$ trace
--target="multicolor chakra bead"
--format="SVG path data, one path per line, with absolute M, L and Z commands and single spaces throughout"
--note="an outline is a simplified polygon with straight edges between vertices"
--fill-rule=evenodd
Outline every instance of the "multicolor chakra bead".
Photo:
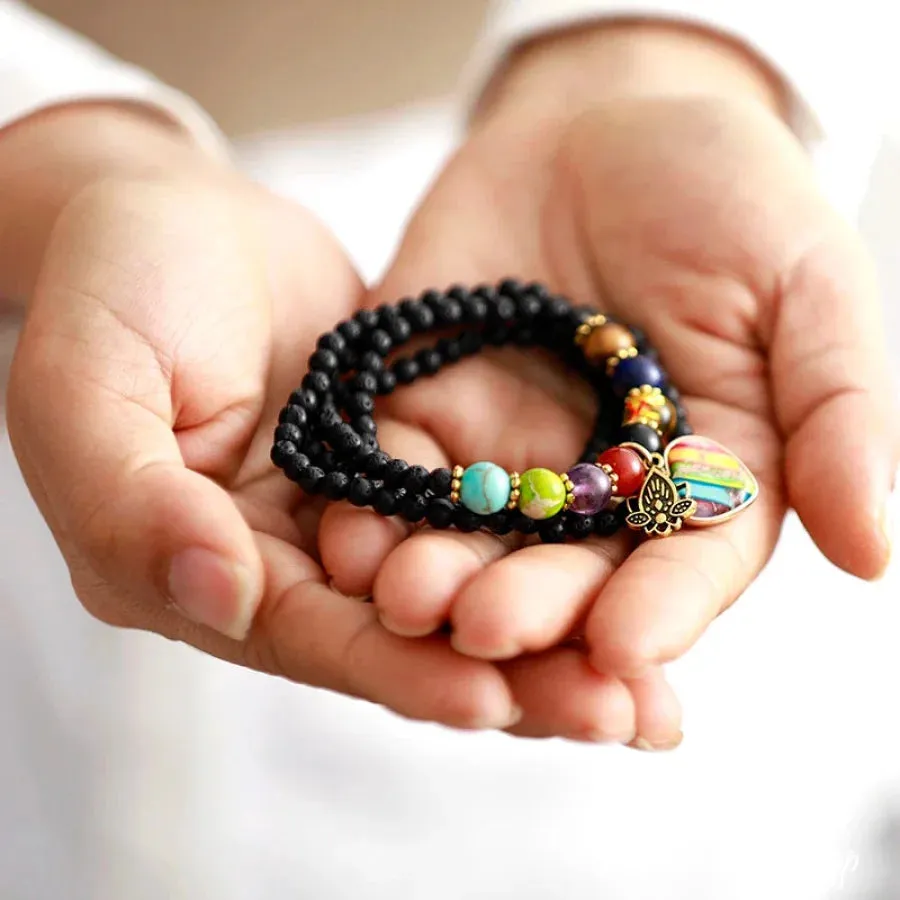
M 613 484 L 614 493 L 618 496 L 623 498 L 631 496 L 639 492 L 645 479 L 646 471 L 643 459 L 638 452 L 626 447 L 613 447 L 600 455 L 597 460 L 597 465 L 604 469 L 610 477 Z
M 483 461 L 473 464 L 465 469 L 460 480 L 459 502 L 469 510 L 480 515 L 489 515 L 505 508 L 510 499 L 511 487 L 510 476 L 503 468 L 491 462 Z
M 672 405 L 659 388 L 648 385 L 644 385 L 630 389 L 626 397 L 624 404 L 623 426 L 638 424 L 646 425 L 655 429 L 663 436 L 672 425 Z
M 550 518 L 563 510 L 567 502 L 567 490 L 564 481 L 557 473 L 545 468 L 533 468 L 525 471 L 520 477 L 520 487 L 519 510 L 531 519 L 542 520 Z
M 580 463 L 568 470 L 567 474 L 573 486 L 573 499 L 569 507 L 569 511 L 583 515 L 593 515 L 605 509 L 613 496 L 612 484 L 609 474 L 603 469 L 596 465 L 589 463 Z
M 662 387 L 666 381 L 666 376 L 657 362 L 649 356 L 643 355 L 636 355 L 619 361 L 612 375 L 612 388 L 618 396 L 625 397 L 632 388 L 646 385 L 650 387 Z
M 667 447 L 665 457 L 673 481 L 679 484 L 686 484 L 697 503 L 697 509 L 688 524 L 697 526 L 714 525 L 729 519 L 750 505 L 759 494 L 758 482 L 745 464 L 729 450 L 713 440 L 695 435 L 678 438 Z

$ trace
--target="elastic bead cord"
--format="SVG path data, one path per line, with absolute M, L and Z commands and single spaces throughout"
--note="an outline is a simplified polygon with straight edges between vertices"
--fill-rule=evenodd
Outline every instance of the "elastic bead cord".
M 305 375 L 279 415 L 270 457 L 305 493 L 375 509 L 378 513 L 441 529 L 452 527 L 464 532 L 485 529 L 497 534 L 537 534 L 548 543 L 611 535 L 624 524 L 624 503 L 593 512 L 575 512 L 569 506 L 579 486 L 550 470 L 535 470 L 524 489 L 506 487 L 494 464 L 485 464 L 493 497 L 486 491 L 479 501 L 488 511 L 481 515 L 468 507 L 450 468 L 431 469 L 387 455 L 379 446 L 374 415 L 376 399 L 421 379 L 438 376 L 442 368 L 479 352 L 486 346 L 536 347 L 551 353 L 592 386 L 598 395 L 593 428 L 578 462 L 597 463 L 603 453 L 623 441 L 638 444 L 651 453 L 658 452 L 666 439 L 691 433 L 678 392 L 671 387 L 643 333 L 551 293 L 544 285 L 508 280 L 472 288 L 456 285 L 443 292 L 430 290 L 392 305 L 362 310 L 318 338 Z M 650 390 L 658 385 L 675 421 L 668 435 L 643 420 L 629 424 L 623 420 L 623 399 L 635 377 Z M 620 338 L 626 332 L 633 340 L 617 358 L 591 358 L 591 348 Z M 401 350 L 413 337 L 437 332 L 435 343 L 406 354 Z M 555 502 L 561 509 L 543 519 L 535 518 L 549 501 L 541 491 L 564 491 Z M 604 490 L 616 489 L 611 474 Z M 598 477 L 605 481 L 608 465 Z M 594 337 L 594 330 L 609 326 Z

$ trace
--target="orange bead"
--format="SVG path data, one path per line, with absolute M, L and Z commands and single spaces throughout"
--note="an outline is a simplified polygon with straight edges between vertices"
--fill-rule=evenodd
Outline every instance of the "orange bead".
M 629 497 L 639 493 L 646 476 L 646 470 L 641 456 L 635 451 L 629 448 L 614 446 L 597 457 L 597 465 L 603 467 L 608 466 L 614 478 L 617 497 Z
M 616 323 L 608 323 L 592 330 L 585 340 L 583 349 L 586 359 L 595 362 L 604 361 L 609 358 L 616 356 L 620 350 L 626 350 L 634 346 L 634 337 L 628 329 Z

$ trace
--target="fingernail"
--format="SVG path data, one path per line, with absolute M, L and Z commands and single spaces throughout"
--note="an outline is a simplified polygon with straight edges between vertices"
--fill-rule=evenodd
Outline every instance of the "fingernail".
M 582 742 L 588 743 L 616 745 L 629 743 L 628 739 L 623 737 L 614 735 L 604 731 L 593 729 L 587 729 L 573 735 L 573 739 Z
M 513 704 L 509 709 L 506 716 L 487 716 L 473 720 L 469 726 L 472 730 L 498 731 L 506 730 L 513 727 L 521 721 L 524 715 L 523 709 L 517 705 Z
M 673 750 L 682 744 L 683 738 L 683 733 L 679 731 L 676 737 L 666 741 L 656 742 L 652 742 L 643 737 L 639 736 L 627 745 L 632 748 L 646 752 L 657 752 Z
M 435 632 L 435 628 L 429 625 L 417 626 L 402 625 L 396 622 L 391 615 L 382 610 L 378 610 L 378 617 L 381 624 L 386 630 L 400 637 L 411 638 L 419 638 L 427 636 Z
M 508 720 L 500 728 L 511 728 L 518 724 L 522 719 L 524 715 L 524 711 L 522 707 L 514 704 L 511 708 Z
M 519 643 L 512 639 L 504 644 L 498 643 L 490 647 L 479 647 L 469 644 L 465 638 L 460 636 L 459 632 L 454 631 L 451 636 L 450 643 L 453 649 L 461 655 L 476 659 L 492 661 L 501 661 L 513 659 L 522 654 L 523 650 Z
M 336 585 L 334 578 L 330 578 L 328 582 L 328 588 L 335 593 L 348 600 L 363 603 L 369 603 L 373 602 L 373 598 L 371 594 L 351 595 L 339 590 Z
M 895 504 L 892 496 L 886 504 L 882 518 L 882 527 L 888 547 L 889 555 L 893 554 L 895 539 L 896 521 Z
M 885 539 L 888 552 L 884 570 L 886 571 L 891 562 L 896 542 L 898 514 L 898 504 L 900 504 L 900 492 L 898 492 L 897 475 L 895 479 L 881 515 L 881 526 Z
M 191 548 L 176 555 L 171 563 L 168 580 L 169 596 L 174 606 L 187 618 L 236 640 L 243 640 L 249 631 L 255 610 L 253 585 L 249 570 L 242 565 L 226 559 L 215 552 L 202 548 Z

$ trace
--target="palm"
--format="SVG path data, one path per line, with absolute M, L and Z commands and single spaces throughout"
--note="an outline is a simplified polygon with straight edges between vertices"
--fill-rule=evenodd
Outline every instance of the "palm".
M 305 213 L 240 182 L 180 185 L 110 184 L 82 194 L 58 222 L 22 340 L 10 390 L 10 430 L 24 473 L 67 559 L 76 589 L 88 609 L 106 621 L 159 632 L 239 663 L 382 703 L 406 715 L 468 727 L 511 727 L 522 733 L 590 739 L 671 741 L 681 714 L 658 664 L 679 655 L 754 576 L 773 547 L 783 509 L 780 433 L 794 433 L 785 446 L 788 485 L 794 456 L 816 475 L 832 463 L 812 430 L 802 428 L 813 406 L 804 377 L 825 359 L 803 329 L 815 318 L 819 340 L 839 291 L 863 293 L 861 255 L 817 198 L 799 154 L 775 125 L 757 115 L 672 102 L 602 108 L 566 130 L 515 142 L 486 130 L 471 138 L 425 201 L 384 284 L 369 298 L 331 238 Z M 488 534 L 418 531 L 365 510 L 308 500 L 270 464 L 269 449 L 278 409 L 299 380 L 317 336 L 364 303 L 390 301 L 428 286 L 492 280 L 509 274 L 536 279 L 645 327 L 686 399 L 694 426 L 738 451 L 763 482 L 763 499 L 744 516 L 716 530 L 645 545 L 630 556 L 627 535 L 575 545 L 523 547 Z M 487 458 L 520 470 L 533 465 L 565 466 L 577 455 L 587 431 L 592 400 L 584 386 L 539 357 L 511 350 L 475 358 L 395 395 L 379 411 L 380 438 L 388 451 L 430 467 Z M 242 566 L 255 601 L 239 614 L 257 613 L 246 639 L 231 640 L 159 606 L 172 553 L 188 546 L 207 547 Z M 792 498 L 827 554 L 855 572 L 878 564 L 864 512 L 850 512 L 839 530 L 825 526 L 816 490 Z M 877 332 L 864 305 L 824 337 L 836 370 Z M 211 580 L 205 594 L 226 599 L 216 629 L 235 634 L 236 583 Z M 792 277 L 825 299 L 813 307 L 789 303 Z M 879 491 L 877 466 L 868 467 L 852 491 Z M 856 369 L 875 384 L 884 361 L 874 354 Z M 54 497 L 44 491 L 45 473 L 72 472 Z M 593 666 L 564 639 L 582 630 Z M 834 395 L 841 411 L 859 403 L 860 393 Z M 853 429 L 831 435 L 849 454 Z M 827 247 L 830 255 L 809 256 L 810 245 Z M 450 642 L 439 631 L 448 619 L 454 628 Z M 828 394 L 829 380 L 818 377 L 815 390 Z M 43 440 L 63 430 L 66 442 Z
M 763 498 L 749 512 L 724 526 L 645 545 L 626 559 L 630 544 L 624 536 L 575 546 L 528 546 L 485 534 L 416 532 L 366 512 L 338 507 L 326 513 L 321 541 L 323 557 L 339 588 L 353 595 L 373 592 L 383 623 L 401 635 L 426 635 L 451 621 L 454 646 L 466 655 L 499 662 L 526 714 L 520 732 L 617 735 L 628 718 L 642 736 L 669 734 L 679 712 L 657 666 L 681 654 L 754 577 L 774 548 L 785 506 L 781 469 L 783 448 L 773 410 L 764 341 L 785 272 L 831 218 L 814 190 L 802 156 L 772 117 L 689 103 L 632 104 L 600 110 L 570 127 L 562 144 L 498 145 L 493 134 L 477 135 L 455 158 L 414 220 L 403 250 L 375 299 L 381 302 L 431 286 L 488 281 L 509 275 L 538 279 L 645 328 L 686 401 L 695 429 L 726 444 L 745 460 L 761 481 Z M 531 466 L 568 467 L 583 446 L 591 419 L 591 398 L 586 388 L 546 361 L 520 351 L 504 351 L 473 358 L 393 396 L 384 405 L 381 439 L 391 453 L 431 466 L 490 459 L 518 472 Z M 581 664 L 559 642 L 582 627 L 599 677 Z M 366 550 L 349 561 L 344 553 L 347 534 Z

